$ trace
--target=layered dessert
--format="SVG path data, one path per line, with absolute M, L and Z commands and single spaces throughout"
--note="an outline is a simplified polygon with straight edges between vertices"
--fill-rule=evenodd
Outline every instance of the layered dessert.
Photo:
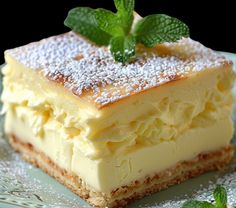
M 24 159 L 39 167 L 65 185 L 92 205 L 98 207 L 122 207 L 135 199 L 139 198 L 208 171 L 219 169 L 225 166 L 233 156 L 233 149 L 230 143 L 233 133 L 233 124 L 231 119 L 233 100 L 231 90 L 235 76 L 232 70 L 232 62 L 215 52 L 188 38 L 184 38 L 174 43 L 164 43 L 150 49 L 138 46 L 136 57 L 124 64 L 115 62 L 106 47 L 98 47 L 75 33 L 69 32 L 5 52 L 6 65 L 3 69 L 4 79 L 3 83 L 4 87 L 2 98 L 6 115 L 5 124 L 5 131 L 12 146 L 23 155 Z

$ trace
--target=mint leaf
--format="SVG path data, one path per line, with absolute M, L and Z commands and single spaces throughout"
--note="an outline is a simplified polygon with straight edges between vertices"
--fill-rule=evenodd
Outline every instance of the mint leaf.
M 114 0 L 114 2 L 119 14 L 124 13 L 129 14 L 127 15 L 132 15 L 134 10 L 135 1 L 133 0 Z
M 146 17 L 139 21 L 135 27 L 134 32 L 136 34 L 137 42 L 143 44 L 147 47 L 153 47 L 158 44 L 160 44 L 166 42 L 174 42 L 182 38 L 183 37 L 188 37 L 189 35 L 189 28 L 184 23 L 177 19 L 163 14 L 153 14 L 155 15 L 150 15 Z
M 117 14 L 120 19 L 122 23 L 122 27 L 123 27 L 125 33 L 127 34 L 129 33 L 133 22 L 134 16 L 133 12 L 134 12 L 135 1 L 133 0 L 114 0 L 115 5 L 118 11 L 117 10 Z
M 136 41 L 134 36 L 130 35 L 129 34 L 132 25 L 133 19 L 134 0 L 115 0 L 115 4 L 117 9 L 118 10 L 116 14 L 110 11 L 103 9 L 96 9 L 96 14 L 95 14 L 98 25 L 102 30 L 112 35 L 112 38 L 110 42 L 110 50 L 115 60 L 119 62 L 126 62 L 131 56 L 135 55 L 135 49 Z
M 112 54 L 115 60 L 119 62 L 125 62 L 131 57 L 135 55 L 135 47 L 136 43 L 135 38 L 134 36 L 119 36 L 111 38 L 110 46 L 111 44 L 110 49 Z
M 116 14 L 108 10 L 104 9 L 97 9 L 96 12 L 96 19 L 98 23 L 100 28 L 113 36 L 117 36 L 128 35 L 130 31 L 133 22 L 134 16 L 133 17 L 134 5 L 134 0 L 114 0 L 116 8 L 117 8 L 117 12 Z
M 95 14 L 96 18 L 99 28 L 113 36 L 120 36 L 124 35 L 124 32 L 122 26 L 121 21 L 116 14 L 108 10 L 104 9 L 96 9 L 96 13 Z
M 107 33 L 100 29 L 96 20 L 95 15 L 95 10 L 92 9 L 87 7 L 79 7 L 73 9 L 69 11 L 68 15 L 64 23 L 67 27 L 71 28 L 74 32 L 79 33 L 98 45 L 108 45 L 110 41 L 111 37 L 111 35 Z
M 227 193 L 225 188 L 221 186 L 217 186 L 213 193 L 214 198 L 216 203 L 216 206 L 220 208 L 226 208 L 227 202 Z
M 200 201 L 190 200 L 192 201 L 185 202 L 182 207 L 183 208 L 215 208 L 213 207 L 215 206 L 210 203 L 205 201 Z

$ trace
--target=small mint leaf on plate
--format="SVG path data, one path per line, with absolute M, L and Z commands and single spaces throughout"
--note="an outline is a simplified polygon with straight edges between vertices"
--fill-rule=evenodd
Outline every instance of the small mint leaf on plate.
M 97 23 L 95 16 L 95 10 L 92 9 L 87 7 L 79 7 L 73 9 L 69 11 L 68 15 L 64 23 L 67 27 L 71 28 L 74 32 L 79 33 L 98 45 L 109 45 L 110 39 L 111 39 L 111 35 L 107 33 L 100 29 Z
M 134 11 L 135 1 L 133 0 L 114 0 L 115 5 L 117 9 L 117 14 L 120 19 L 122 23 L 122 27 L 123 27 L 125 33 L 127 34 L 129 33 L 133 22 L 134 16 Z
M 131 57 L 135 55 L 135 46 L 136 44 L 135 37 L 130 35 L 131 36 L 121 36 L 113 37 L 110 42 L 110 48 L 112 55 L 116 61 L 125 63 Z
M 205 201 L 201 201 L 191 200 L 192 201 L 188 201 L 183 204 L 182 208 L 215 208 L 215 206 L 210 203 Z
M 227 193 L 225 188 L 221 186 L 217 186 L 213 193 L 213 194 L 215 201 L 216 206 L 220 208 L 226 208 L 227 204 Z
M 100 8 L 95 10 L 95 14 L 96 18 L 99 28 L 113 36 L 120 36 L 124 35 L 124 31 L 123 30 L 121 21 L 116 14 L 110 11 L 105 9 Z
M 189 35 L 189 30 L 188 26 L 176 18 L 172 17 L 162 14 L 154 14 L 145 17 L 138 22 L 135 27 L 134 30 L 137 40 L 138 43 L 142 43 L 143 44 L 147 47 L 153 47 L 159 44 L 166 42 L 173 42 L 177 41 L 183 37 L 188 37 Z

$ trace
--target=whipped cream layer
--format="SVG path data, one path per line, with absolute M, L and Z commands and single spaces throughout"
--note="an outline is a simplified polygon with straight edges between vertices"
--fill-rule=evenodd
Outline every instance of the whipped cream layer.
M 78 175 L 87 183 L 99 191 L 108 193 L 116 188 L 173 166 L 180 161 L 192 159 L 200 153 L 216 150 L 229 144 L 233 134 L 233 126 L 231 117 L 233 102 L 231 90 L 234 76 L 230 66 L 208 69 L 179 80 L 168 83 L 135 95 L 100 109 L 67 91 L 61 86 L 46 79 L 37 71 L 32 70 L 20 64 L 11 57 L 7 56 L 7 64 L 3 71 L 4 75 L 4 89 L 2 97 L 6 114 L 6 121 L 5 128 L 7 134 L 14 134 L 21 139 L 34 145 L 36 149 L 43 152 L 47 155 L 61 167 Z

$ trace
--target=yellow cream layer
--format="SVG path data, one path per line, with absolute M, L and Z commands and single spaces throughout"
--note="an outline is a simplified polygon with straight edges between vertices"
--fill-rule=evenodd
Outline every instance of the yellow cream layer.
M 75 141 L 65 139 L 58 130 L 60 127 L 52 124 L 45 133 L 44 139 L 38 139 L 29 124 L 35 119 L 30 112 L 26 113 L 23 120 L 21 116 L 22 109 L 15 108 L 15 110 L 8 110 L 6 117 L 5 129 L 7 133 L 13 133 L 24 142 L 33 144 L 38 150 L 43 152 L 47 155 L 57 164 L 61 167 L 78 175 L 83 179 L 85 183 L 90 185 L 96 190 L 109 194 L 113 190 L 124 185 L 127 185 L 136 180 L 143 179 L 145 176 L 154 174 L 173 166 L 180 161 L 192 159 L 200 153 L 218 149 L 229 144 L 231 138 L 233 133 L 233 128 L 230 116 L 220 119 L 209 125 L 192 128 L 182 134 L 176 140 L 164 141 L 156 145 L 144 146 L 136 146 L 136 148 L 122 154 L 114 155 L 100 159 L 91 159 L 82 154 L 79 147 Z
M 23 120 L 30 115 L 30 119 L 29 126 L 38 140 L 46 140 L 48 132 L 57 129 L 58 134 L 63 138 L 63 141 L 70 141 L 76 144 L 81 154 L 92 159 L 98 159 L 115 155 L 123 154 L 125 152 L 151 145 L 158 145 L 165 141 L 175 141 L 185 133 L 194 128 L 200 128 L 213 125 L 216 121 L 230 118 L 233 100 L 231 93 L 231 89 L 234 77 L 230 67 L 222 69 L 207 69 L 182 80 L 163 85 L 120 101 L 102 109 L 98 109 L 81 98 L 77 97 L 60 86 L 49 81 L 43 77 L 37 72 L 27 68 L 17 62 L 8 55 L 6 55 L 7 65 L 3 71 L 5 76 L 4 81 L 4 88 L 2 99 L 4 103 L 5 111 L 13 110 L 17 112 L 17 116 Z

